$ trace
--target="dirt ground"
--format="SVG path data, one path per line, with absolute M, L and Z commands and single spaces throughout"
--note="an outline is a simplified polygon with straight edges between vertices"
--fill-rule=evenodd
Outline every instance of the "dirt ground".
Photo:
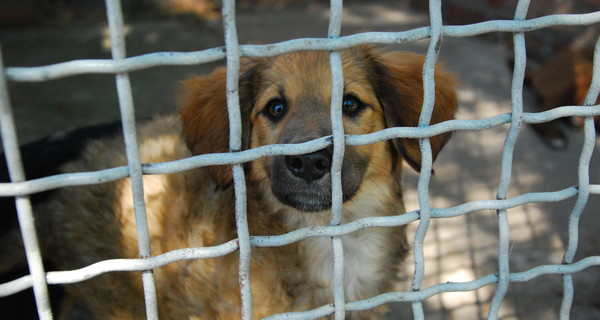
M 39 83 L 10 83 L 9 88 L 21 142 L 27 142 L 57 131 L 92 124 L 119 120 L 119 114 L 114 77 L 110 75 L 82 75 Z M 426 237 L 426 278 L 423 287 L 450 281 L 469 281 L 497 271 L 497 219 L 494 211 L 479 211 L 455 218 L 434 220 Z M 437 160 L 430 193 L 432 207 L 448 207 L 475 200 L 495 199 L 499 180 L 501 153 L 508 126 L 476 132 L 457 132 Z M 480 119 L 510 112 L 511 71 L 508 62 L 512 53 L 503 46 L 482 38 L 444 38 L 440 58 L 461 79 L 459 119 Z M 75 59 L 110 58 L 106 22 L 73 21 L 68 23 L 0 29 L 0 41 L 5 66 L 38 66 Z M 553 203 L 535 203 L 508 210 L 511 240 L 510 267 L 513 272 L 523 271 L 542 264 L 560 264 L 567 239 L 567 220 L 575 199 Z M 561 151 L 549 150 L 528 127 L 523 126 L 515 151 L 510 197 L 529 192 L 557 191 L 577 184 L 577 166 L 583 138 L 582 131 L 565 127 L 569 137 L 569 147 Z M 164 19 L 149 18 L 127 21 L 127 47 L 129 56 L 161 51 L 193 51 L 223 45 L 222 27 L 219 19 L 201 21 L 190 18 Z M 325 5 L 315 4 L 239 10 L 237 18 L 240 43 L 269 43 L 302 37 L 326 37 L 329 11 Z M 205 73 L 223 62 L 189 67 L 159 67 L 131 73 L 136 114 L 139 118 L 176 112 L 173 95 L 179 81 L 193 73 Z M 499 319 L 557 319 L 562 297 L 562 278 L 558 275 L 541 277 L 525 283 L 511 284 L 500 312 Z M 426 25 L 429 18 L 395 3 L 374 1 L 364 4 L 353 2 L 344 8 L 343 35 L 364 31 L 398 31 Z M 489 286 L 473 292 L 440 294 L 424 301 L 426 319 L 484 319 L 496 286 Z M 592 267 L 575 275 L 575 298 L 570 319 L 600 319 L 600 268 Z M 580 222 L 579 245 L 576 260 L 600 254 L 600 234 L 596 231 L 600 223 L 600 195 L 591 195 Z M 417 210 L 416 174 L 408 169 L 405 181 L 407 210 Z M 395 304 L 389 318 L 412 318 L 409 304 Z M 600 161 L 596 152 L 590 167 L 590 182 L 600 184 Z M 425 52 L 427 41 L 397 46 L 402 50 Z M 412 266 L 409 260 L 402 275 L 406 282 L 403 289 L 409 288 Z M 526 109 L 532 110 L 534 102 L 531 92 L 525 91 Z M 409 227 L 414 233 L 416 223 Z

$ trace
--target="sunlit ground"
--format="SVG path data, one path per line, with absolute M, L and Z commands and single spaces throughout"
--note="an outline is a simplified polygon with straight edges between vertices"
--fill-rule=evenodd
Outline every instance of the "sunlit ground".
M 447 219 L 433 219 L 425 240 L 425 277 L 423 288 L 439 283 L 472 281 L 479 277 L 498 272 L 498 219 L 494 210 L 487 210 Z M 495 199 L 500 177 L 501 158 L 508 125 L 483 131 L 455 133 L 453 137 L 434 165 L 435 173 L 431 181 L 430 201 L 433 208 L 451 207 L 470 201 Z M 448 52 L 445 56 L 448 66 L 458 72 L 463 82 L 461 92 L 461 110 L 458 117 L 464 119 L 481 119 L 510 111 L 510 71 L 498 54 L 494 54 L 495 46 L 466 39 L 451 39 L 444 44 Z M 509 252 L 510 272 L 522 272 L 539 265 L 561 263 L 567 240 L 568 218 L 574 203 L 574 198 L 552 203 L 533 203 L 507 210 L 510 229 Z M 570 129 L 570 144 L 567 150 L 555 151 L 548 149 L 527 125 L 523 125 L 514 153 L 509 198 L 529 192 L 543 192 L 558 191 L 577 184 L 577 170 L 583 135 L 581 131 Z M 547 275 L 525 283 L 511 284 L 499 313 L 499 319 L 557 319 L 562 297 L 562 279 L 560 275 Z M 496 286 L 488 286 L 474 292 L 446 293 L 428 299 L 425 303 L 426 312 L 433 319 L 485 319 Z M 598 317 L 599 275 L 596 267 L 575 276 L 575 298 L 571 314 L 571 319 L 594 319 Z M 595 228 L 598 218 L 599 196 L 591 196 L 580 223 L 578 259 L 599 253 L 599 243 Z M 405 198 L 409 211 L 418 209 L 418 197 L 416 192 L 417 174 L 406 169 Z M 590 166 L 591 183 L 599 181 L 600 169 L 597 155 Z M 527 91 L 525 95 L 526 111 L 531 110 L 534 101 Z M 409 283 L 412 276 L 412 267 L 404 275 Z M 417 223 L 410 228 L 414 233 Z

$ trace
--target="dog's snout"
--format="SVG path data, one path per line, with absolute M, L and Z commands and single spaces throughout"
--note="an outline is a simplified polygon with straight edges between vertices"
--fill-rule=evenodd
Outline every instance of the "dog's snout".
M 310 154 L 286 156 L 286 165 L 289 171 L 296 176 L 303 179 L 309 183 L 319 179 L 329 172 L 331 165 L 331 153 L 326 149 L 324 149 Z

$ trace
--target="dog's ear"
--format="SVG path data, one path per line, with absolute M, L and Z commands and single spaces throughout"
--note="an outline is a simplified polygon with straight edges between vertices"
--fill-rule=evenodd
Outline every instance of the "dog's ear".
M 179 110 L 182 121 L 182 129 L 185 140 L 189 149 L 194 155 L 229 152 L 229 123 L 226 92 L 226 68 L 219 68 L 206 76 L 197 76 L 183 81 L 183 87 L 178 97 Z M 243 148 L 247 146 L 250 129 L 249 114 L 254 102 L 254 91 L 257 74 L 256 61 L 244 60 L 241 65 L 240 72 L 239 96 L 242 119 L 242 132 Z M 229 165 L 208 167 L 212 176 L 219 188 L 227 188 L 232 182 L 232 172 Z
M 375 57 L 371 59 L 375 64 L 377 79 L 375 86 L 376 93 L 383 108 L 387 127 L 414 127 L 418 126 L 423 100 L 423 85 L 422 70 L 425 56 L 417 54 L 398 52 L 388 52 L 380 54 L 372 53 Z M 434 124 L 453 119 L 457 106 L 457 99 L 454 78 L 440 66 L 437 66 L 435 72 L 435 103 L 430 124 Z M 421 153 L 418 139 L 396 139 L 392 142 L 404 158 L 415 170 L 419 171 L 421 167 Z M 434 160 L 450 137 L 451 133 L 445 133 L 430 138 L 430 142 Z

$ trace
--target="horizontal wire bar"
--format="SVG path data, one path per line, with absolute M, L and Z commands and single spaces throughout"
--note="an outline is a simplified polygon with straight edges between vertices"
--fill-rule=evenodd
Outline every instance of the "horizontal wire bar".
M 98 74 L 104 74 L 125 73 L 154 67 L 165 66 L 177 66 L 194 65 L 222 60 L 225 56 L 225 51 L 224 47 L 218 47 L 194 52 L 159 52 L 140 55 L 119 60 L 103 59 L 84 59 L 68 61 L 45 66 L 31 67 L 15 67 L 7 68 L 6 73 L 8 79 L 13 81 L 32 82 L 45 81 L 65 77 L 91 73 Z
M 239 247 L 237 238 L 220 245 L 210 247 L 188 248 L 175 250 L 159 255 L 144 259 L 114 259 L 104 260 L 76 270 L 66 271 L 53 271 L 46 274 L 48 284 L 69 284 L 84 281 L 105 273 L 121 271 L 142 271 L 157 268 L 177 261 L 218 257 L 226 255 L 236 251 Z M 7 296 L 29 288 L 33 285 L 29 275 L 0 285 L 0 297 Z
M 524 112 L 522 119 L 524 123 L 529 123 L 534 124 L 546 122 L 554 120 L 565 117 L 576 116 L 587 117 L 592 116 L 596 116 L 600 115 L 600 105 L 595 105 L 591 106 L 566 106 L 558 107 L 546 111 L 534 113 L 528 113 Z
M 333 304 L 329 304 L 311 310 L 305 311 L 292 312 L 277 314 L 263 318 L 263 320 L 274 320 L 278 319 L 289 320 L 299 320 L 316 319 L 325 318 L 329 315 L 333 314 L 335 310 Z M 348 304 L 347 303 L 346 308 L 349 312 Z
M 464 292 L 477 290 L 486 286 L 498 283 L 498 274 L 489 274 L 472 281 L 466 282 L 449 282 L 437 284 L 418 291 L 406 292 L 393 292 L 381 294 L 371 298 L 350 302 L 346 304 L 347 311 L 357 311 L 371 309 L 387 303 L 398 302 L 413 302 L 422 301 L 435 295 L 446 292 Z M 567 265 L 546 265 L 538 266 L 522 272 L 510 273 L 508 278 L 510 282 L 525 282 L 540 276 L 548 275 L 571 274 L 596 266 L 600 266 L 600 256 L 591 256 L 574 263 Z M 327 316 L 333 312 L 333 305 L 329 304 L 315 309 L 301 312 L 294 312 L 278 314 L 265 318 L 269 320 L 282 319 L 315 319 Z
M 86 59 L 69 61 L 45 66 L 31 67 L 14 67 L 6 68 L 7 79 L 12 81 L 33 82 L 54 79 L 87 73 L 96 73 L 100 74 L 130 72 L 142 69 L 161 66 L 192 65 L 217 61 L 225 58 L 226 54 L 224 46 L 193 52 L 158 52 L 127 58 L 119 61 L 107 59 Z M 332 39 L 322 38 L 300 38 L 271 44 L 259 45 L 239 45 L 240 56 L 257 57 L 264 57 L 277 55 L 294 51 L 311 50 L 339 50 L 366 44 L 396 44 L 410 42 L 425 39 L 430 36 L 430 27 L 422 27 L 400 32 L 366 32 Z M 495 20 L 459 26 L 442 26 L 442 36 L 457 37 L 466 37 L 495 32 L 526 32 L 540 29 L 556 25 L 588 25 L 600 22 L 600 11 L 591 13 L 579 14 L 564 14 L 550 15 L 532 19 L 519 21 L 509 20 Z
M 121 61 L 117 61 L 109 59 L 83 59 L 64 62 L 45 66 L 29 67 L 14 67 L 6 68 L 7 79 L 12 81 L 31 82 L 43 81 L 53 79 L 88 73 L 104 74 L 108 73 L 129 72 L 158 66 L 193 65 L 223 60 L 226 56 L 225 46 L 193 52 L 163 52 L 151 53 L 128 58 Z M 322 38 L 303 38 L 285 41 L 273 44 L 259 45 L 239 45 L 240 56 L 253 57 L 267 57 L 295 51 L 312 50 L 339 50 L 369 43 L 402 43 L 424 39 L 430 36 L 426 27 L 421 28 L 402 32 L 368 32 L 334 39 Z
M 514 208 L 529 203 L 554 202 L 562 201 L 577 195 L 578 191 L 577 187 L 570 187 L 559 191 L 545 192 L 527 193 L 503 200 L 478 200 L 467 202 L 451 208 L 443 208 L 435 209 L 431 217 L 440 218 L 447 218 L 459 216 L 469 212 L 481 210 L 497 210 Z
M 310 153 L 324 148 L 330 145 L 331 137 L 324 137 L 303 143 L 284 145 L 270 145 L 233 153 L 219 153 L 202 155 L 169 162 L 143 164 L 143 174 L 170 174 L 193 169 L 199 167 L 217 165 L 228 165 L 242 163 L 270 156 L 284 154 L 292 155 Z M 88 185 L 114 181 L 128 177 L 129 171 L 126 166 L 119 167 L 90 172 L 65 173 L 16 183 L 0 183 L 0 196 L 9 196 L 24 195 L 62 187 Z
M 146 259 L 115 259 L 102 261 L 80 269 L 70 271 L 48 272 L 48 284 L 72 283 L 86 280 L 104 273 L 118 271 L 138 271 L 157 268 L 176 261 L 183 260 L 219 257 L 233 252 L 238 249 L 238 241 L 235 239 L 216 246 L 180 249 L 172 251 Z M 403 225 L 419 220 L 419 211 L 414 211 L 394 216 L 372 217 L 364 218 L 336 226 L 322 226 L 301 228 L 282 235 L 272 236 L 250 236 L 251 245 L 257 247 L 271 247 L 287 245 L 311 237 L 330 237 L 346 235 L 363 229 L 377 227 L 391 227 Z M 572 187 L 552 192 L 528 193 L 504 200 L 485 200 L 473 201 L 450 208 L 432 208 L 431 213 L 431 218 L 447 218 L 459 216 L 473 211 L 488 210 L 509 209 L 529 203 L 552 202 L 562 201 L 577 194 L 577 188 Z M 25 280 L 27 276 L 0 285 L 0 297 L 9 295 L 31 287 L 31 280 Z M 600 185 L 592 185 L 590 189 L 591 193 L 600 193 Z
M 437 284 L 429 287 L 418 292 L 409 292 L 387 293 L 368 299 L 348 303 L 347 310 L 354 311 L 369 309 L 385 303 L 394 302 L 404 302 L 421 301 L 438 294 L 445 292 L 460 292 L 473 291 L 498 282 L 498 274 L 490 274 L 472 281 L 466 282 L 449 282 Z M 510 273 L 507 279 L 512 283 L 525 282 L 544 275 L 551 275 L 572 274 L 594 266 L 600 266 L 600 256 L 590 256 L 570 265 L 541 265 L 522 272 Z
M 274 236 L 258 236 L 252 237 L 252 242 L 253 246 L 265 247 L 280 246 L 286 245 L 311 237 L 341 236 L 348 234 L 367 228 L 405 225 L 419 219 L 419 211 L 413 211 L 411 212 L 394 216 L 370 217 L 360 219 L 344 224 L 337 226 L 320 226 L 298 229 L 282 235 Z M 471 212 L 483 210 L 494 210 L 514 208 L 529 203 L 554 202 L 565 200 L 576 195 L 578 191 L 576 187 L 570 187 L 562 190 L 551 192 L 528 193 L 503 200 L 478 200 L 469 202 L 450 208 L 436 208 L 432 209 L 431 218 L 449 218 L 459 216 Z
M 108 272 L 127 271 L 141 271 L 150 268 L 157 268 L 176 261 L 219 257 L 233 252 L 238 249 L 238 240 L 232 240 L 221 245 L 212 247 L 193 248 L 179 249 L 146 259 L 117 259 L 105 260 L 77 270 L 67 271 L 53 271 L 46 274 L 48 284 L 68 284 L 83 281 Z M 450 282 L 442 284 L 437 284 L 419 291 L 407 292 L 387 293 L 363 300 L 350 302 L 346 306 L 348 311 L 366 310 L 388 302 L 409 302 L 423 300 L 439 293 L 446 292 L 472 291 L 491 284 L 497 283 L 499 277 L 495 274 L 481 277 L 473 281 L 460 283 Z M 560 274 L 572 274 L 593 266 L 600 266 L 600 256 L 591 256 L 574 263 L 557 265 L 543 265 L 535 267 L 523 272 L 511 273 L 509 277 L 510 282 L 526 282 L 543 275 Z M 8 296 L 32 287 L 32 277 L 28 275 L 0 285 L 0 297 Z M 312 313 L 320 317 L 328 314 L 323 314 L 324 309 L 322 307 L 302 313 L 307 315 Z M 330 304 L 331 310 L 328 312 L 333 312 L 333 308 Z
M 462 37 L 475 36 L 493 32 L 527 32 L 541 29 L 553 26 L 565 26 L 590 25 L 600 22 L 600 11 L 595 12 L 579 14 L 561 14 L 549 15 L 531 19 L 523 20 L 493 20 L 471 24 L 454 26 L 444 26 L 443 36 L 456 37 Z
M 331 135 L 314 140 L 297 144 L 283 144 L 269 145 L 234 153 L 224 153 L 206 154 L 169 162 L 143 164 L 143 174 L 170 174 L 205 166 L 238 164 L 251 161 L 270 156 L 305 154 L 319 150 L 331 145 Z M 510 123 L 511 115 L 507 113 L 480 120 L 452 120 L 425 127 L 395 127 L 364 135 L 346 135 L 346 145 L 366 145 L 396 138 L 424 138 L 452 131 L 463 131 L 484 130 Z M 26 181 L 10 183 L 0 183 L 0 196 L 13 196 L 26 195 L 62 187 L 96 184 L 110 182 L 128 177 L 129 172 L 126 166 L 113 168 L 90 172 L 65 173 Z M 600 105 L 594 106 L 566 106 L 539 113 L 524 113 L 523 117 L 524 123 L 540 123 L 568 116 L 595 116 L 600 115 Z

